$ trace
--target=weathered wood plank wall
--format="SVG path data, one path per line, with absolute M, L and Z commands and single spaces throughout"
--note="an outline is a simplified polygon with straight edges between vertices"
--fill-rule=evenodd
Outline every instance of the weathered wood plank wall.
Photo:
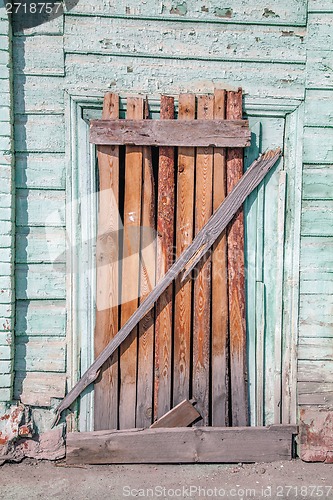
M 333 167 L 333 72 L 329 63 L 333 56 L 332 40 L 333 32 L 333 7 L 331 3 L 312 0 L 309 4 L 308 27 L 309 46 L 306 70 L 306 78 L 303 188 L 300 261 L 301 283 L 298 364 L 298 401 L 300 405 L 322 406 L 333 409 L 333 379 L 332 370 L 333 354 L 332 350 L 333 340 L 332 302 L 333 282 L 333 254 L 332 250 L 333 226 L 333 181 L 332 177 Z
M 178 94 L 182 92 L 209 93 L 217 87 L 237 88 L 241 85 L 245 91 L 245 112 L 247 103 L 289 99 L 296 103 L 305 98 L 305 123 L 301 258 L 300 335 L 299 387 L 300 403 L 327 401 L 325 394 L 333 392 L 326 356 L 331 356 L 324 339 L 333 337 L 331 320 L 332 262 L 330 255 L 333 222 L 332 175 L 332 105 L 333 75 L 331 70 L 333 54 L 328 43 L 333 15 L 331 1 L 309 0 L 308 11 L 306 2 L 296 0 L 241 2 L 233 0 L 224 9 L 214 0 L 204 7 L 197 1 L 177 2 L 166 0 L 162 6 L 151 0 L 143 3 L 132 0 L 115 3 L 81 0 L 74 9 L 50 23 L 15 34 L 13 48 L 15 134 L 17 238 L 16 249 L 17 293 L 16 310 L 17 348 L 15 396 L 28 401 L 31 394 L 35 405 L 50 404 L 50 397 L 62 397 L 64 390 L 66 373 L 64 343 L 66 332 L 65 220 L 64 213 L 66 182 L 66 153 L 70 154 L 70 141 L 65 139 L 65 119 L 69 127 L 68 94 L 102 97 L 107 89 L 122 94 Z M 274 287 L 276 269 L 269 265 L 278 259 L 276 235 L 278 176 L 274 173 L 258 196 L 258 203 L 248 206 L 245 220 L 246 234 L 250 230 L 259 235 L 253 252 L 253 240 L 246 240 L 248 284 L 247 293 L 248 307 L 247 319 L 250 333 L 249 355 L 264 356 L 266 383 L 262 397 L 265 423 L 274 422 L 274 380 L 268 368 L 277 362 L 273 347 L 278 295 Z M 250 118 L 253 134 L 261 138 L 257 149 L 283 144 L 284 118 L 262 116 L 259 106 Z M 264 346 L 255 346 L 255 327 L 262 318 L 254 318 L 252 311 L 261 292 L 265 309 L 264 328 L 267 336 Z M 58 361 L 57 369 L 38 360 L 38 348 L 56 341 Z M 4 223 L 1 269 L 10 269 L 8 228 Z M 314 353 L 325 352 L 326 367 L 321 361 L 311 377 L 308 368 Z M 7 312 L 7 302 L 11 302 L 10 289 L 0 306 L 10 324 L 13 312 Z M 43 370 L 44 391 L 36 391 L 39 375 Z M 308 387 L 316 383 L 316 396 L 311 400 Z M 253 370 L 249 373 L 251 395 L 255 376 Z M 24 366 L 22 354 L 25 348 L 30 363 Z M 8 390 L 0 388 L 0 396 L 9 399 Z M 186 391 L 189 382 L 186 378 L 180 391 Z M 6 342 L 7 331 L 1 330 L 1 339 Z M 256 154 L 256 143 L 250 153 Z M 61 257 L 53 264 L 56 254 Z

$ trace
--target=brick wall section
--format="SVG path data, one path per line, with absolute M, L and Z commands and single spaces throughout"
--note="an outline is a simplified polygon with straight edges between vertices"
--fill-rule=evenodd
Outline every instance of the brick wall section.
M 14 198 L 14 187 L 13 176 L 14 170 L 13 149 L 12 95 L 11 88 L 12 78 L 11 55 L 11 29 L 7 14 L 2 2 L 0 0 L 0 402 L 10 401 L 12 397 L 13 375 L 13 346 L 14 324 L 14 243 L 15 239 Z

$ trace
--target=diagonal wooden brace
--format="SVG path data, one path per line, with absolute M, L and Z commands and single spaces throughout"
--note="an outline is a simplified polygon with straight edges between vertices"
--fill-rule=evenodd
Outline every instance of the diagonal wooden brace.
M 268 172 L 275 164 L 281 155 L 281 149 L 269 151 L 255 160 L 229 195 L 225 199 L 186 249 L 179 257 L 138 308 L 101 353 L 56 409 L 57 414 L 55 422 L 59 421 L 62 412 L 72 404 L 85 388 L 95 381 L 103 365 L 129 335 L 133 329 L 152 307 L 156 301 L 178 275 L 183 272 L 182 280 L 183 282 L 203 256 L 210 248 L 232 219 L 247 197 L 260 183 Z

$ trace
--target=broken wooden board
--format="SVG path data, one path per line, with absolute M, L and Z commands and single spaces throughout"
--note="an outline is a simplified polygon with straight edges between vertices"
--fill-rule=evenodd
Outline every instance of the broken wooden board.
M 115 121 L 105 120 L 95 120 L 91 121 L 90 130 L 90 142 L 99 145 L 128 145 L 167 146 L 208 147 L 212 146 L 219 147 L 245 147 L 250 145 L 250 132 L 247 120 L 242 120 L 176 120 L 169 119 L 165 120 L 119 120 Z
M 271 462 L 279 460 L 291 460 L 293 451 L 292 437 L 297 433 L 297 425 L 277 425 L 268 427 L 252 427 L 222 428 L 204 427 L 161 429 L 138 429 L 119 431 L 104 431 L 71 433 L 67 434 L 67 451 L 66 458 L 67 464 L 98 464 L 161 463 L 236 463 Z
M 184 400 L 176 406 L 170 410 L 164 415 L 151 425 L 150 428 L 163 428 L 182 427 L 186 427 L 190 425 L 201 417 L 200 413 L 193 407 L 194 401 Z

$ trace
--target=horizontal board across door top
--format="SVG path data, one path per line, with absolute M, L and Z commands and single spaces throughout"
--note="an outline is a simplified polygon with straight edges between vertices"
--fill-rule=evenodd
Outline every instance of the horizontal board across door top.
M 96 120 L 91 122 L 90 135 L 90 142 L 101 145 L 127 145 L 168 146 L 207 147 L 211 146 L 220 147 L 245 147 L 250 145 L 250 132 L 247 120 L 191 120 L 187 121 L 177 120 L 119 120 L 115 121 L 107 120 Z

